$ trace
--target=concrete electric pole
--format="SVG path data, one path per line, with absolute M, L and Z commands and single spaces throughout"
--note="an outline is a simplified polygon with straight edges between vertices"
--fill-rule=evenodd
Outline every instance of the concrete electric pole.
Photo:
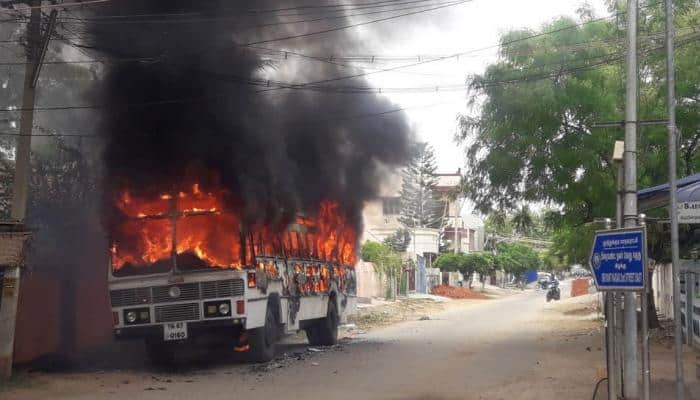
M 20 131 L 17 141 L 15 155 L 15 171 L 13 183 L 13 195 L 11 211 L 11 219 L 19 223 L 24 223 L 26 213 L 29 176 L 31 172 L 30 160 L 35 98 L 35 89 L 42 62 L 47 50 L 49 41 L 54 28 L 57 16 L 57 11 L 53 9 L 43 39 L 41 33 L 41 0 L 30 0 L 28 4 L 30 9 L 30 17 L 27 27 L 26 65 L 25 70 L 22 104 L 20 122 Z M 0 308 L 0 380 L 10 378 L 12 370 L 17 308 L 19 299 L 20 281 L 20 270 L 18 266 L 13 266 L 5 269 L 4 286 L 11 282 L 11 291 L 9 295 L 3 295 L 2 304 Z
M 637 226 L 637 143 L 637 109 L 638 89 L 637 30 L 638 0 L 627 0 L 627 32 L 626 95 L 625 118 L 625 146 L 624 163 L 625 171 L 624 222 L 625 228 L 633 228 Z M 638 346 L 637 321 L 637 293 L 628 290 L 625 294 L 624 303 L 624 324 L 625 328 L 623 373 L 624 379 L 624 399 L 629 400 L 638 400 L 640 389 L 639 351 Z

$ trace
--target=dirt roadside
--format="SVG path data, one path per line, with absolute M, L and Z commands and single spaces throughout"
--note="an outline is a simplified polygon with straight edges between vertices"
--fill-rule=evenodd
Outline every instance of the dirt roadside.
M 541 399 L 591 398 L 596 382 L 607 375 L 606 371 L 604 347 L 604 332 L 596 294 L 573 298 L 569 298 L 559 302 L 552 303 L 540 311 L 540 319 L 535 324 L 545 324 L 549 327 L 550 335 L 539 337 L 541 344 L 537 365 L 543 368 L 535 368 L 527 379 L 540 383 L 569 381 L 568 388 L 563 387 L 558 390 L 560 395 L 565 393 L 567 397 L 542 396 Z M 672 326 L 668 325 L 651 333 L 651 399 L 675 399 L 675 368 L 672 344 Z M 688 348 L 684 355 L 687 394 L 685 399 L 700 400 L 700 382 L 696 377 L 695 359 L 699 354 Z M 607 384 L 603 381 L 594 400 L 607 400 Z M 522 388 L 523 398 L 528 398 L 531 389 Z M 516 392 L 515 387 L 503 389 L 505 391 Z M 581 370 L 579 365 L 588 365 L 587 369 Z
M 2 400 L 39 400 L 48 398 L 76 400 L 115 399 L 182 400 L 199 397 L 214 400 L 230 399 L 232 387 L 242 389 L 237 398 L 272 399 L 282 397 L 319 398 L 319 391 L 333 389 L 331 398 L 345 400 L 425 400 L 549 400 L 590 399 L 596 382 L 604 373 L 604 358 L 601 328 L 594 295 L 548 303 L 539 292 L 527 291 L 495 300 L 455 300 L 442 302 L 420 299 L 384 304 L 362 310 L 354 332 L 342 331 L 342 344 L 328 348 L 310 348 L 302 336 L 290 338 L 280 349 L 281 354 L 274 362 L 261 365 L 247 365 L 230 361 L 192 366 L 184 371 L 163 371 L 147 366 L 121 369 L 113 366 L 104 370 L 21 373 L 11 389 L 0 393 Z M 653 353 L 654 399 L 671 399 L 673 372 L 672 350 L 656 345 Z M 692 365 L 694 355 L 688 354 L 687 382 L 696 385 Z M 381 316 L 393 309 L 403 322 L 390 322 Z M 607 399 L 603 383 L 595 400 Z
M 357 312 L 349 318 L 350 327 L 354 324 L 356 328 L 351 328 L 348 332 L 358 331 L 366 331 L 387 326 L 406 321 L 415 320 L 426 320 L 444 311 L 459 308 L 489 300 L 461 299 L 455 299 L 441 298 L 436 296 L 413 298 L 415 297 L 399 298 L 394 301 L 386 302 L 382 301 L 378 302 L 374 305 L 359 305 Z

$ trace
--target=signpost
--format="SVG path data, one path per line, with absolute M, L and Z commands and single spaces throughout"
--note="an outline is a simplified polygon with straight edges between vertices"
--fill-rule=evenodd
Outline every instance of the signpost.
M 646 227 L 633 227 L 619 229 L 598 231 L 595 236 L 589 261 L 597 288 L 601 291 L 627 291 L 626 296 L 635 296 L 635 291 L 640 292 L 644 300 L 646 300 L 647 271 L 646 266 Z M 617 371 L 615 353 L 610 347 L 610 343 L 615 341 L 607 336 L 606 349 L 608 361 L 608 374 L 610 379 L 612 371 Z M 644 399 L 649 399 L 648 374 L 649 370 L 648 359 L 644 366 Z M 643 316 L 643 323 L 646 324 L 646 311 L 643 300 L 642 312 Z M 648 348 L 646 332 L 644 335 L 643 347 L 645 352 Z
M 646 233 L 644 228 L 627 228 L 613 230 L 597 231 L 590 257 L 590 263 L 597 288 L 602 291 L 611 290 L 622 290 L 641 291 L 645 289 L 646 255 Z

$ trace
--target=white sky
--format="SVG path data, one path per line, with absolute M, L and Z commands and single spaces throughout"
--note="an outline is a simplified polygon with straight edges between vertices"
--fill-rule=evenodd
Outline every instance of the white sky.
M 399 19 L 381 24 L 381 28 L 369 25 L 358 31 L 371 45 L 370 51 L 383 55 L 447 55 L 490 46 L 497 44 L 501 33 L 520 28 L 538 28 L 544 23 L 562 15 L 576 17 L 576 10 L 586 1 L 582 0 L 474 0 L 473 2 L 411 17 L 409 21 Z M 457 114 L 466 111 L 466 96 L 464 91 L 446 91 L 434 93 L 394 93 L 385 95 L 402 107 L 408 107 L 407 114 L 420 139 L 431 143 L 435 149 L 440 172 L 452 172 L 464 164 L 463 151 L 453 142 Z M 395 72 L 386 72 L 367 76 L 370 83 L 377 87 L 407 87 L 462 84 L 469 74 L 482 72 L 485 66 L 496 59 L 497 47 L 459 58 L 429 63 Z M 589 0 L 599 17 L 607 15 L 603 0 Z M 376 40 L 377 30 L 394 32 L 400 31 Z M 408 61 L 381 64 L 374 67 L 389 68 Z

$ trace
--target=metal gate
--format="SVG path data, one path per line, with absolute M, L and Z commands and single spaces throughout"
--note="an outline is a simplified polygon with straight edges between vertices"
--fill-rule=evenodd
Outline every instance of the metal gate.
M 416 269 L 414 268 L 409 268 L 407 269 L 408 277 L 408 288 L 409 292 L 415 292 L 416 290 Z

